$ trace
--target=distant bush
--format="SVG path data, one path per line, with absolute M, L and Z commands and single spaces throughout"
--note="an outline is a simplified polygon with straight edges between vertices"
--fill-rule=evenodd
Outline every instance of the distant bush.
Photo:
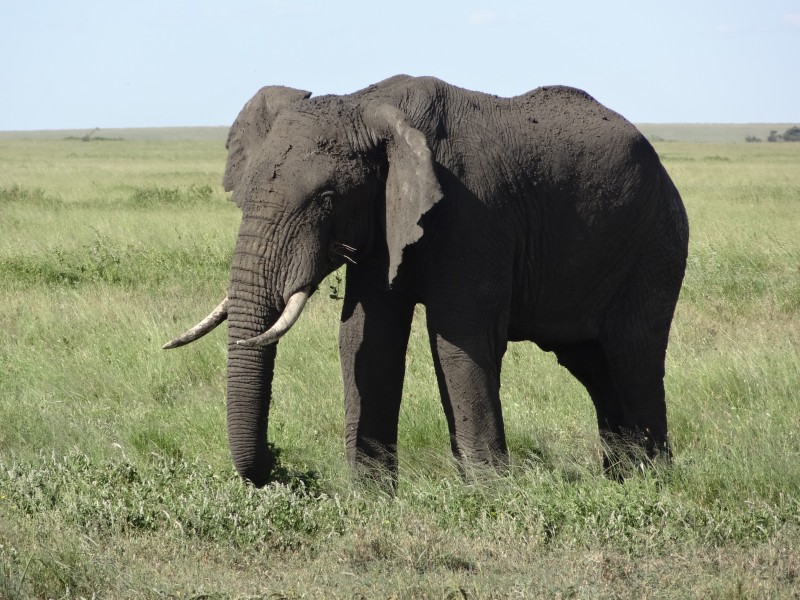
M 794 126 L 785 131 L 783 134 L 779 134 L 776 130 L 771 130 L 767 140 L 770 142 L 778 142 L 782 141 L 789 142 L 800 142 L 800 127 Z
M 782 136 L 784 141 L 791 142 L 800 142 L 800 127 L 794 126 L 786 131 Z
M 124 141 L 124 138 L 120 137 L 115 138 L 111 137 L 95 136 L 91 137 L 91 139 L 86 139 L 86 136 L 79 137 L 77 136 L 69 136 L 62 138 L 66 141 Z
M 777 142 L 782 141 L 782 136 L 775 130 L 771 130 L 767 139 L 768 142 Z
M 762 142 L 762 139 L 756 136 L 755 136 L 750 135 L 745 138 L 746 142 L 753 143 L 758 143 Z
M 96 128 L 89 132 L 83 136 L 79 137 L 75 136 L 70 136 L 63 138 L 66 140 L 76 140 L 85 142 L 94 141 L 122 141 L 124 138 L 112 138 L 96 136 L 95 135 L 100 129 L 96 127 Z

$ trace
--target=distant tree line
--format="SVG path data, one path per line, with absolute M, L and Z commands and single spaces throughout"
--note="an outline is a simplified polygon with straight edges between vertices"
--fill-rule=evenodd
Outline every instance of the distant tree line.
M 800 127 L 795 126 L 786 130 L 783 134 L 779 134 L 776 130 L 771 130 L 767 138 L 767 142 L 800 142 Z M 746 142 L 761 142 L 762 139 L 752 135 L 746 137 Z
M 122 141 L 124 138 L 113 138 L 96 136 L 95 133 L 101 129 L 97 127 L 95 129 L 89 132 L 85 135 L 81 137 L 73 136 L 69 136 L 64 138 L 64 140 L 74 141 L 79 140 L 84 142 L 97 141 Z

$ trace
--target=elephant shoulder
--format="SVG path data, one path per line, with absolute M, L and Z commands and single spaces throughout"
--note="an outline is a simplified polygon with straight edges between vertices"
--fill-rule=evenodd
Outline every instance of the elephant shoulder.
M 452 86 L 439 79 L 429 76 L 417 77 L 406 75 L 396 75 L 351 94 L 357 99 L 363 102 L 381 101 L 398 107 L 402 104 L 413 100 L 419 103 L 430 98 L 440 95 L 443 88 Z
M 397 75 L 353 94 L 351 98 L 364 108 L 368 105 L 386 104 L 398 109 L 407 117 L 412 125 L 422 131 L 429 140 L 434 140 L 436 130 L 441 129 L 439 124 L 446 118 L 448 90 L 454 87 L 435 77 L 414 77 L 406 75 Z
M 379 82 L 370 85 L 353 93 L 352 96 L 368 96 L 400 86 L 406 85 L 410 81 L 416 78 L 405 74 L 404 74 L 398 74 L 385 79 Z

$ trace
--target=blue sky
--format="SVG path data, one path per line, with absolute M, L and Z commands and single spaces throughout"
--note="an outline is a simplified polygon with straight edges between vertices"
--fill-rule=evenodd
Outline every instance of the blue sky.
M 800 0 L 594 0 L 590 1 L 486 0 L 401 0 L 385 3 L 378 0 L 193 0 L 138 0 L 124 3 L 111 0 L 2 0 L 0 7 L 0 130 L 229 125 L 245 101 L 264 84 L 283 84 L 318 93 L 347 93 L 394 74 L 435 75 L 459 86 L 509 96 L 543 85 L 560 83 L 581 87 L 634 122 L 800 122 Z

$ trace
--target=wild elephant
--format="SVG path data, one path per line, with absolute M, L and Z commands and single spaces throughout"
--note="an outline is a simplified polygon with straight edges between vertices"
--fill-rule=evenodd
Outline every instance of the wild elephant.
M 432 353 L 453 452 L 463 464 L 504 466 L 508 456 L 499 394 L 501 362 L 509 341 L 530 340 L 549 351 L 586 387 L 595 406 L 600 433 L 608 448 L 635 445 L 649 457 L 670 456 L 663 378 L 669 330 L 685 270 L 689 227 L 681 198 L 649 142 L 633 125 L 582 91 L 566 87 L 543 87 L 510 99 L 468 91 L 429 77 L 396 76 L 350 95 L 312 97 L 308 92 L 281 87 L 264 87 L 245 106 L 230 130 L 224 186 L 243 213 L 226 298 L 204 321 L 165 347 L 187 344 L 228 318 L 228 433 L 234 463 L 241 476 L 259 487 L 269 480 L 271 464 L 266 440 L 276 343 L 299 317 L 306 301 L 326 275 L 347 263 L 346 286 L 339 338 L 346 410 L 346 449 L 349 462 L 359 473 L 396 475 L 398 423 L 408 338 L 415 304 L 424 304 Z M 608 451 L 604 463 L 611 468 L 613 452 Z

